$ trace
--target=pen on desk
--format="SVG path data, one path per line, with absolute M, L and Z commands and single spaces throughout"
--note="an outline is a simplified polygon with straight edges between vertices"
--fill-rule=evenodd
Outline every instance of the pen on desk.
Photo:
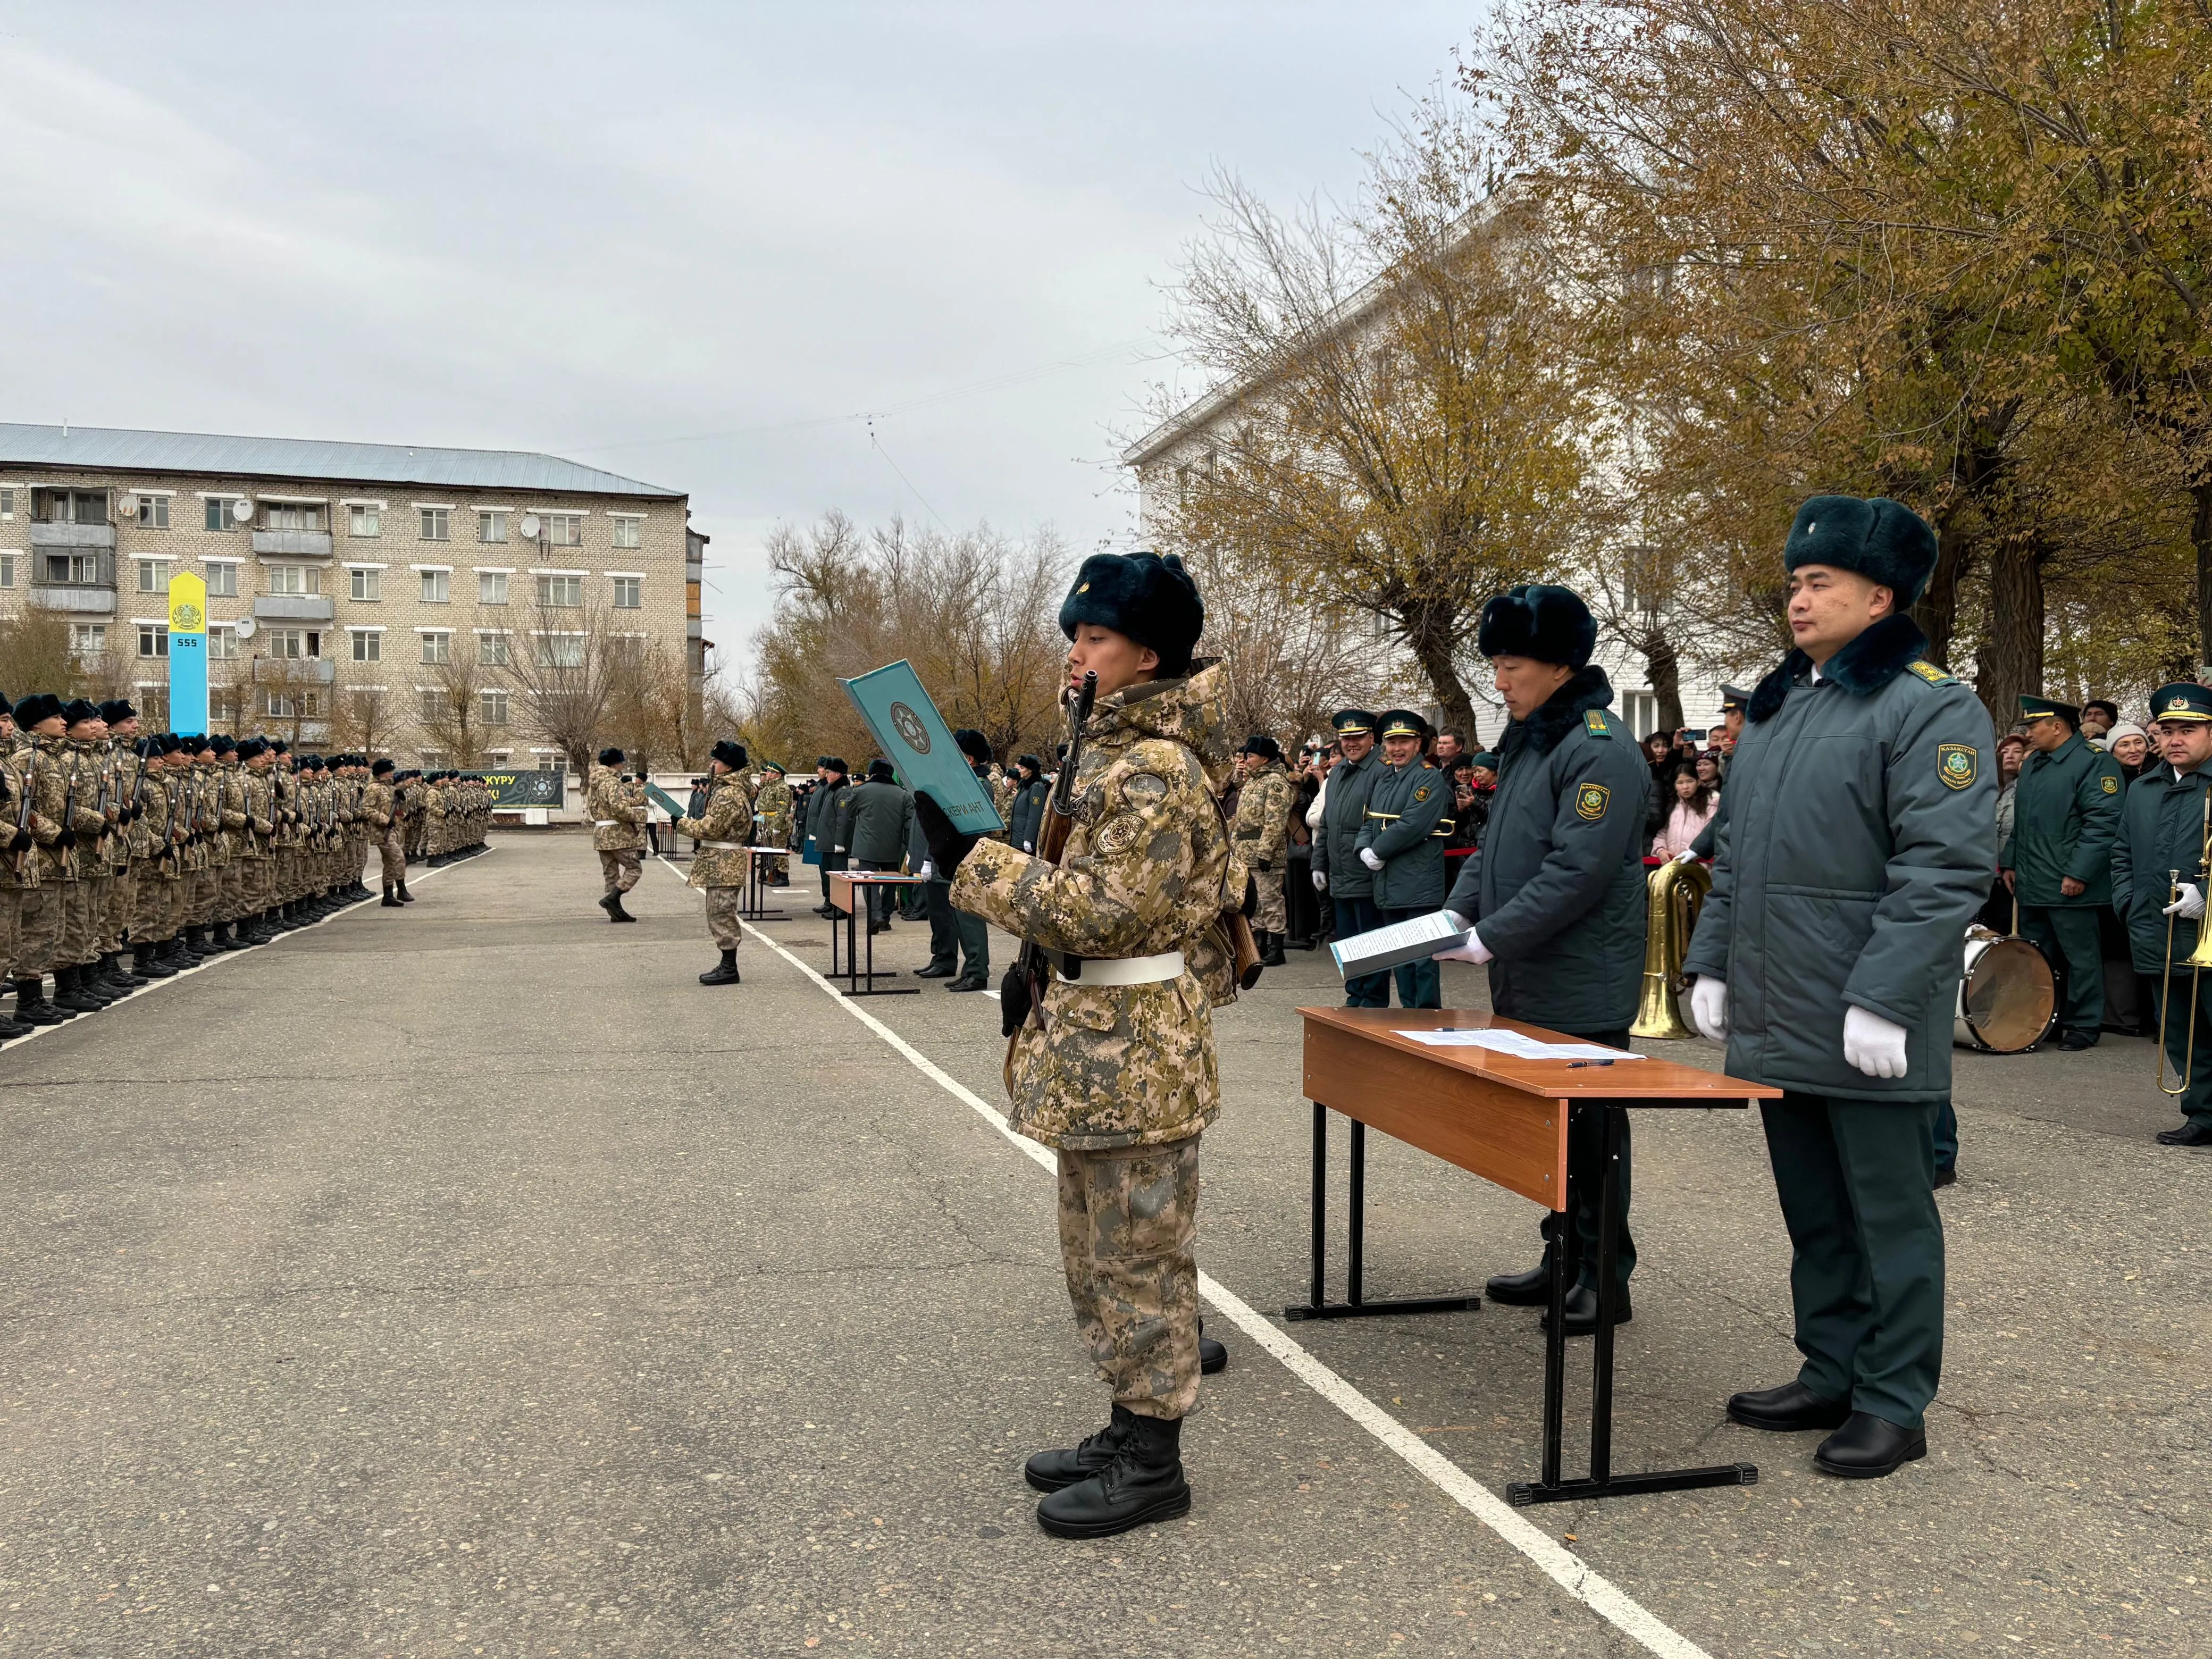
M 1611 1066 L 1616 1063 L 1613 1059 L 1594 1060 L 1583 1060 L 1567 1062 L 1570 1069 L 1583 1067 L 1600 1066 Z

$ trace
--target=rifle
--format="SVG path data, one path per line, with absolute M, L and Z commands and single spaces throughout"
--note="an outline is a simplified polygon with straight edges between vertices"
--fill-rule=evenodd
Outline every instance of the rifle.
M 1049 865 L 1058 866 L 1072 829 L 1074 781 L 1082 755 L 1085 729 L 1097 698 L 1097 675 L 1087 672 L 1070 707 L 1070 732 L 1066 757 L 1047 805 L 1048 809 L 1039 833 L 1036 857 Z M 1041 1022 L 1048 957 L 1052 955 L 1034 941 L 1024 940 L 1014 968 L 1028 986 L 1031 1008 Z M 1080 969 L 1070 974 L 1064 956 L 1060 964 L 1065 977 L 1077 977 Z
M 70 839 L 63 848 L 63 858 L 74 866 L 74 799 L 78 768 L 77 752 L 71 748 L 69 769 L 65 782 L 64 806 L 62 818 L 62 834 Z
M 34 791 L 33 787 L 38 751 L 33 748 L 27 751 L 27 759 L 15 826 L 18 835 L 28 830 L 28 821 L 33 811 Z M 23 876 L 29 849 L 25 848 L 13 853 L 13 866 L 19 883 Z

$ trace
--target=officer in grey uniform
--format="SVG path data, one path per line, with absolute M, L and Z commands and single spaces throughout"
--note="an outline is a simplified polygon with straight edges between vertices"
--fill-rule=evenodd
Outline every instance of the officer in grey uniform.
M 1791 1285 L 1801 1372 L 1791 1382 L 1733 1395 L 1727 1409 L 1735 1421 L 1775 1431 L 1833 1430 L 1815 1452 L 1816 1467 L 1841 1478 L 1879 1478 L 1926 1453 L 1923 1413 L 1939 1383 L 1943 1325 L 1943 1238 L 1934 1194 L 1936 1117 L 1950 1091 L 1954 1017 L 1966 932 L 1989 892 L 1996 854 L 1991 721 L 1975 694 L 1925 657 L 1926 638 L 1905 612 L 1934 571 L 1937 540 L 1924 520 L 1894 501 L 1824 495 L 1803 503 L 1785 545 L 1794 649 L 1755 690 L 1726 789 L 1732 803 L 1709 896 L 1686 957 L 1693 1020 L 1707 1037 L 1728 1042 L 1728 1071 L 1785 1091 L 1761 1107 L 1776 1186 L 1793 1250 Z
M 1334 936 L 1341 940 L 1383 925 L 1375 900 L 1373 874 L 1358 856 L 1357 840 L 1365 829 L 1370 799 L 1383 769 L 1376 742 L 1376 717 L 1367 710 L 1341 709 L 1332 718 L 1342 757 L 1325 780 L 1322 818 L 1311 845 L 1311 879 L 1317 893 L 1334 907 Z M 1391 976 L 1388 970 L 1346 979 L 1346 1006 L 1388 1006 Z
M 1468 938 L 1438 957 L 1487 964 L 1493 1008 L 1502 1015 L 1626 1050 L 1641 989 L 1646 908 L 1642 832 L 1649 772 L 1637 745 L 1608 710 L 1615 695 L 1602 668 L 1590 664 L 1597 624 L 1581 598 L 1563 586 L 1523 585 L 1492 599 L 1484 611 L 1477 639 L 1513 719 L 1499 744 L 1499 772 L 1480 851 L 1462 872 L 1445 905 Z M 1563 1228 L 1571 1281 L 1565 1328 L 1571 1336 L 1595 1332 L 1604 1129 L 1601 1109 L 1577 1109 L 1569 1119 L 1570 1175 L 1578 1198 Z M 1626 1285 L 1637 1256 L 1626 1223 L 1631 1181 L 1630 1142 L 1624 1125 L 1618 1165 L 1617 1323 L 1632 1318 Z M 1547 1304 L 1553 1242 L 1538 1267 L 1489 1279 L 1487 1294 L 1504 1304 Z
M 1444 848 L 1453 827 L 1451 785 L 1448 777 L 1422 757 L 1428 729 L 1425 720 L 1412 711 L 1394 708 L 1380 718 L 1384 763 L 1370 794 L 1365 825 L 1354 842 L 1358 855 L 1371 874 L 1376 907 L 1384 925 L 1433 914 L 1443 902 L 1446 887 Z M 1433 959 L 1399 966 L 1395 971 L 1401 1007 L 1441 1008 L 1441 972 Z

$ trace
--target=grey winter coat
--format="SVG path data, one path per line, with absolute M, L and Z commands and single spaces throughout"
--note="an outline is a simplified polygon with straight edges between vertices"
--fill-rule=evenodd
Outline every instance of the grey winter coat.
M 1863 1100 L 1938 1101 L 1950 1095 L 1954 1006 L 1966 929 L 1986 897 L 1995 871 L 1994 734 L 1988 714 L 1971 690 L 1922 656 L 1927 641 L 1908 617 L 1880 620 L 1830 659 L 1816 683 L 1805 654 L 1794 650 L 1755 691 L 1724 787 L 1730 811 L 1721 831 L 1713 884 L 1686 961 L 1686 972 L 1726 981 L 1730 1073 L 1793 1091 Z M 1906 1076 L 1872 1079 L 1844 1061 L 1841 1042 L 1846 1006 L 1855 1005 L 1908 1029 Z
M 1340 762 L 1328 775 L 1322 819 L 1315 834 L 1312 847 L 1312 871 L 1328 876 L 1325 898 L 1372 897 L 1374 888 L 1373 878 L 1357 855 L 1357 840 L 1366 826 L 1366 814 L 1372 792 L 1385 770 L 1379 743 L 1358 763 Z
M 906 855 L 913 817 L 912 796 L 904 789 L 891 781 L 871 781 L 860 784 L 849 793 L 851 819 L 847 849 L 852 860 L 896 869 Z
M 1642 860 L 1649 769 L 1626 729 L 1606 711 L 1614 694 L 1601 668 L 1582 669 L 1529 717 L 1510 725 L 1500 745 L 1500 771 L 1479 853 L 1467 860 L 1446 907 L 1474 923 L 1493 958 L 1488 966 L 1493 1006 L 1499 1013 L 1562 1031 L 1595 1034 L 1626 1030 L 1634 1018 L 1639 997 L 1644 946 L 1645 874 Z
M 1444 850 L 1452 824 L 1453 794 L 1449 780 L 1426 762 L 1415 759 L 1401 769 L 1384 766 L 1371 789 L 1364 828 L 1355 839 L 1355 848 L 1370 848 L 1385 861 L 1382 870 L 1370 872 L 1374 901 L 1381 908 L 1434 910 L 1443 904 L 1446 888 Z
M 805 824 L 805 841 L 813 842 L 817 865 L 832 870 L 846 868 L 847 854 L 836 849 L 840 838 L 841 805 L 851 791 L 848 782 L 834 781 L 818 784 L 810 793 Z

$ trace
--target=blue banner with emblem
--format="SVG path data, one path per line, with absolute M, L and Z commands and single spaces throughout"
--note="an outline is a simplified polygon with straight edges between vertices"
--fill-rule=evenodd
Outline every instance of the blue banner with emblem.
M 179 733 L 204 733 L 208 726 L 208 692 L 206 584 L 202 577 L 185 571 L 171 577 L 168 583 L 167 662 L 168 665 L 168 728 Z

